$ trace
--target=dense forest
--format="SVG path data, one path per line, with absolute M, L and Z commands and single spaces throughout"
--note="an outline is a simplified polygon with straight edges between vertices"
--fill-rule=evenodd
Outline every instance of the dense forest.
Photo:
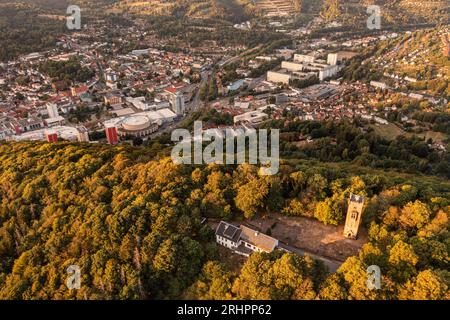
M 86 144 L 29 142 L 2 144 L 0 148 L 0 299 L 152 299 L 175 298 L 216 299 L 449 299 L 449 242 L 450 183 L 437 177 L 408 175 L 392 172 L 388 174 L 361 167 L 329 166 L 306 161 L 285 161 L 278 175 L 267 177 L 258 176 L 256 166 L 200 166 L 174 165 L 170 158 L 156 156 L 150 147 L 113 146 Z M 330 224 L 341 224 L 350 192 L 369 198 L 364 216 L 364 224 L 369 230 L 369 241 L 357 256 L 351 257 L 333 274 L 329 274 L 323 264 L 309 258 L 276 251 L 271 254 L 253 254 L 238 271 L 230 269 L 225 260 L 221 262 L 211 227 L 201 223 L 203 217 L 237 220 L 250 219 L 256 215 L 279 211 L 287 215 L 301 215 Z M 382 290 L 369 291 L 365 285 L 365 269 L 372 264 L 380 265 L 382 272 Z M 81 266 L 82 284 L 80 290 L 68 290 L 65 284 L 67 266 L 75 264 Z
M 432 127 L 433 131 L 436 131 L 445 133 L 449 135 L 450 135 L 450 115 L 449 113 L 439 112 L 417 112 L 413 115 L 413 119 L 423 122 L 427 123 L 432 124 Z
M 3 30 L 0 34 L 0 62 L 10 60 L 22 54 L 50 49 L 54 46 L 58 35 L 64 32 L 65 25 L 64 21 L 48 18 L 43 16 L 43 12 L 32 6 L 20 4 L 13 5 L 0 3 L 0 30 Z

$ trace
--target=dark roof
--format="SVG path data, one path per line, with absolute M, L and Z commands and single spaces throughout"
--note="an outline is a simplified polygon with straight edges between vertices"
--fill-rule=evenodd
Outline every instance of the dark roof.
M 363 203 L 365 200 L 365 198 L 364 197 L 353 194 L 351 194 L 350 199 L 350 201 L 359 203 Z
M 240 237 L 241 233 L 242 232 L 240 228 L 228 223 L 221 221 L 216 231 L 216 235 L 226 238 L 236 243 L 239 242 Z

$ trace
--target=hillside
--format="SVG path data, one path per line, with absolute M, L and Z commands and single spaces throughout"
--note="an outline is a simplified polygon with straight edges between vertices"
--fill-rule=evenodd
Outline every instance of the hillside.
M 61 1 L 53 0 L 0 0 L 0 3 L 28 3 L 47 10 L 57 10 L 61 12 L 66 9 L 69 4 L 76 4 L 82 8 L 89 8 L 90 12 L 94 11 L 110 13 L 123 13 L 198 18 L 202 19 L 209 18 L 218 18 L 238 22 L 258 17 L 269 17 L 276 18 L 287 16 L 300 15 L 300 17 L 321 17 L 325 23 L 337 22 L 347 25 L 364 24 L 368 17 L 367 6 L 375 4 L 380 6 L 384 25 L 394 24 L 398 25 L 405 24 L 449 22 L 450 6 L 447 0 L 427 0 L 423 1 L 409 0 L 309 0 L 153 0 L 149 1 L 135 0 L 100 0 L 96 1 L 88 0 Z
M 266 17 L 278 17 L 302 14 L 312 14 L 322 17 L 326 22 L 337 21 L 347 24 L 358 22 L 364 22 L 367 18 L 367 7 L 374 4 L 379 5 L 386 24 L 399 23 L 408 23 L 406 24 L 429 22 L 448 21 L 450 5 L 444 0 L 428 0 L 424 1 L 406 0 L 395 1 L 377 0 L 352 0 L 348 1 L 338 0 L 321 0 L 317 1 L 307 0 L 198 0 L 142 1 L 138 0 L 126 1 L 117 0 L 112 6 L 115 10 L 147 14 L 170 15 L 179 14 L 191 17 L 204 18 L 219 17 L 234 20 L 240 20 L 255 16 Z
M 397 1 L 388 0 L 323 0 L 320 15 L 326 22 L 337 21 L 346 24 L 354 24 L 358 22 L 365 22 L 369 16 L 366 11 L 369 5 L 376 5 L 380 6 L 382 17 L 382 23 L 389 25 L 394 24 L 399 25 L 404 24 L 449 22 L 450 5 L 446 0 L 427 0 L 423 1 L 407 0 L 395 0 Z
M 58 34 L 62 34 L 66 29 L 64 23 L 56 19 L 49 19 L 47 15 L 50 12 L 37 6 L 29 4 L 6 4 L 0 3 L 0 30 L 3 30 L 0 33 L 0 61 L 6 61 L 15 57 L 19 54 L 27 53 L 35 51 L 39 51 L 53 48 Z

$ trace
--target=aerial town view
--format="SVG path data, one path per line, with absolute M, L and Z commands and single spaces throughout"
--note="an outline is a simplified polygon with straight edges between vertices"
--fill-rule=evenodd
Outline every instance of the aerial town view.
M 99 300 L 250 301 L 245 309 L 227 304 L 229 315 L 270 315 L 270 303 L 252 307 L 251 301 L 308 300 L 450 300 L 450 2 L 446 0 L 350 0 L 0 0 L 0 300 Z M 211 318 L 215 310 L 186 304 L 173 314 Z

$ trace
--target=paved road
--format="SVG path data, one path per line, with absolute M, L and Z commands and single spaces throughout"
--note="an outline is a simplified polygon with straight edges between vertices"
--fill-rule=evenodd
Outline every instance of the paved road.
M 296 254 L 301 255 L 303 256 L 308 255 L 312 258 L 323 262 L 329 269 L 330 273 L 335 273 L 338 268 L 340 267 L 343 262 L 337 260 L 331 259 L 311 253 L 306 251 L 280 242 L 279 247 L 287 250 Z
M 210 77 L 212 72 L 210 71 L 203 71 L 201 74 L 201 81 L 199 85 L 196 93 L 191 103 L 187 105 L 187 111 L 196 111 L 201 108 L 204 104 L 201 100 L 200 97 L 200 91 L 201 87 L 207 83 Z
M 251 48 L 243 52 L 236 56 L 232 57 L 225 61 L 218 64 L 219 67 L 224 67 L 225 65 L 233 63 L 239 61 L 242 57 L 251 52 L 255 50 L 257 50 L 263 47 L 263 44 L 261 44 L 253 48 Z

